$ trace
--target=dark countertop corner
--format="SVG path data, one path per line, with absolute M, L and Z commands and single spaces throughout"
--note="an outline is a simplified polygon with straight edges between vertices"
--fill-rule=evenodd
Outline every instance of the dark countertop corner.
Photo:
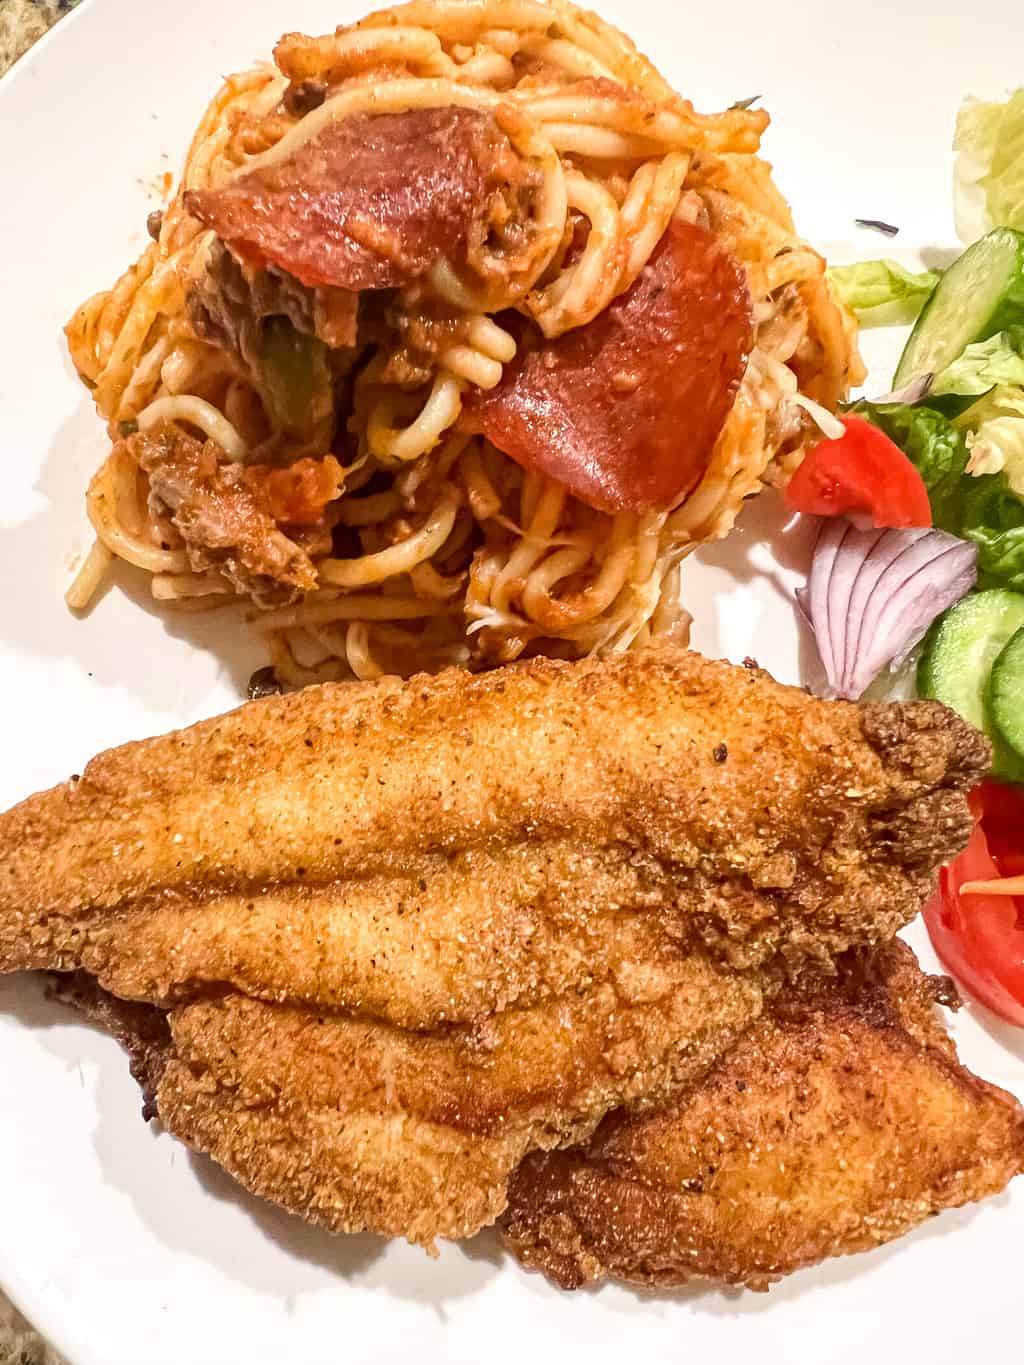
M 76 5 L 79 0 L 0 0 L 0 76 L 22 55 L 59 19 Z

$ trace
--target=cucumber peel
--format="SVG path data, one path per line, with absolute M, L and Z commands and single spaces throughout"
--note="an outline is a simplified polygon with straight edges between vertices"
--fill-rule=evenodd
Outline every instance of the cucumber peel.
M 1024 763 L 1024 628 L 1020 628 L 1011 638 L 1001 651 L 993 665 L 988 698 L 990 711 L 1000 737 L 1020 760 Z
M 991 710 L 990 681 L 995 662 L 1014 635 L 1024 628 L 1024 594 L 1002 589 L 993 589 L 968 595 L 940 617 L 930 630 L 918 668 L 917 683 L 920 696 L 944 702 L 989 737 L 993 746 L 993 775 L 1011 781 L 1024 783 L 1024 760 L 1005 740 Z
M 939 373 L 955 361 L 968 345 L 988 339 L 996 333 L 1024 322 L 1024 233 L 999 226 L 968 248 L 945 272 L 922 311 L 904 349 L 893 380 L 893 389 L 900 389 L 921 375 Z

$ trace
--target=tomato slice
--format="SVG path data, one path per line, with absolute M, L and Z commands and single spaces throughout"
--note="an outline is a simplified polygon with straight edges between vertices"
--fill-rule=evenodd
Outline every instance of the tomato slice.
M 785 491 L 788 505 L 801 513 L 824 516 L 867 514 L 876 528 L 932 526 L 932 515 L 927 490 L 919 471 L 900 448 L 885 433 L 858 414 L 843 417 L 844 437 L 819 442 L 806 456 Z
M 944 965 L 980 1002 L 1011 1023 L 1024 1028 L 1024 898 L 976 894 L 959 895 L 964 882 L 996 879 L 1014 874 L 1011 865 L 1024 860 L 1024 793 L 989 780 L 971 792 L 970 802 L 976 818 L 975 828 L 965 850 L 941 870 L 939 890 L 924 909 L 924 918 L 933 944 Z
M 982 783 L 971 796 L 983 822 L 986 839 L 991 853 L 1004 877 L 1024 875 L 1024 790 L 991 780 Z

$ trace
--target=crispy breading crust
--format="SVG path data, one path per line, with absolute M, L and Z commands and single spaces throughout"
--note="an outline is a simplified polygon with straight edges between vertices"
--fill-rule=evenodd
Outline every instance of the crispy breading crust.
M 109 998 L 78 975 L 61 993 L 117 1035 L 130 1052 L 134 1073 L 148 1092 L 148 1107 L 169 1131 L 215 1159 L 251 1190 L 336 1232 L 372 1230 L 430 1244 L 434 1237 L 462 1238 L 493 1222 L 505 1206 L 507 1178 L 528 1151 L 587 1137 L 610 1107 L 656 1104 L 679 1085 L 704 1074 L 762 1012 L 764 991 L 778 984 L 764 973 L 736 974 L 717 968 L 699 954 L 666 962 L 624 962 L 618 979 L 558 1003 L 502 1013 L 483 1023 L 425 1033 L 291 1006 L 276 1006 L 231 993 L 174 1008 L 170 1012 Z
M 742 1004 L 729 1025 L 722 1008 L 677 1066 L 685 1085 L 661 1111 L 612 1114 L 583 1147 L 529 1156 L 512 1179 L 504 1236 L 519 1259 L 569 1288 L 606 1275 L 661 1288 L 704 1278 L 763 1289 L 780 1276 L 830 1256 L 864 1250 L 897 1237 L 936 1211 L 995 1193 L 1024 1168 L 1024 1113 L 1014 1099 L 964 1070 L 933 1006 L 958 1003 L 951 981 L 924 976 L 904 944 L 845 957 L 837 977 L 806 981 L 799 992 L 782 994 L 702 1082 L 714 1045 L 741 1030 Z M 113 999 L 82 974 L 61 980 L 57 993 L 119 1037 L 148 1099 L 143 1112 L 218 1161 L 250 1189 L 336 1232 L 370 1226 L 429 1243 L 433 1236 L 463 1236 L 501 1214 L 508 1171 L 524 1133 L 522 1055 L 536 1065 L 535 1050 L 520 1021 L 502 1044 L 412 1037 L 390 1058 L 372 1029 L 235 997 L 164 1011 Z M 588 1000 L 546 1051 L 549 1093 L 570 1094 L 574 1080 L 560 1074 L 569 1057 L 576 1081 L 588 1074 L 587 1047 L 609 1023 L 584 1025 L 596 1002 Z M 550 1033 L 552 1019 L 534 1018 L 534 1028 Z
M 354 1011 L 409 1029 L 483 1020 L 499 1009 L 526 1008 L 592 988 L 617 970 L 619 924 L 637 917 L 661 940 L 660 954 L 700 947 L 737 970 L 784 958 L 795 973 L 855 944 L 887 938 L 916 912 L 940 860 L 962 846 L 971 825 L 963 793 L 988 765 L 987 747 L 975 731 L 936 703 L 867 708 L 820 701 L 768 678 L 668 646 L 574 666 L 541 660 L 479 676 L 460 671 L 403 682 L 325 686 L 262 701 L 183 731 L 104 753 L 77 778 L 0 816 L 0 970 L 85 968 L 119 996 L 168 1005 L 225 985 L 267 1000 Z
M 1024 1169 L 1024 1112 L 1013 1097 L 973 1076 L 960 1063 L 933 1006 L 956 996 L 948 979 L 924 977 L 906 945 L 895 943 L 844 963 L 838 982 L 806 983 L 796 996 L 785 994 L 705 1081 L 682 1091 L 667 1109 L 650 1116 L 611 1115 L 584 1147 L 528 1157 L 510 1184 L 510 1206 L 502 1220 L 505 1240 L 520 1260 L 568 1289 L 607 1276 L 649 1286 L 672 1287 L 701 1277 L 764 1290 L 776 1278 L 831 1256 L 862 1251 L 898 1237 L 935 1212 L 994 1194 Z
M 336 1231 L 373 1230 L 421 1241 L 470 1235 L 503 1211 L 509 1175 L 527 1153 L 585 1141 L 608 1111 L 662 1104 L 678 1086 L 696 1083 L 750 1025 L 782 984 L 831 967 L 836 951 L 886 938 L 917 910 L 939 859 L 962 846 L 970 825 L 964 791 L 988 763 L 984 741 L 940 705 L 872 709 L 819 701 L 761 675 L 669 648 L 568 666 L 543 660 L 476 678 L 460 671 L 408 683 L 323 687 L 260 702 L 191 729 L 100 755 L 79 778 L 0 816 L 0 969 L 86 970 L 115 995 L 167 1009 L 135 1058 L 165 1127 L 222 1164 L 252 1190 Z

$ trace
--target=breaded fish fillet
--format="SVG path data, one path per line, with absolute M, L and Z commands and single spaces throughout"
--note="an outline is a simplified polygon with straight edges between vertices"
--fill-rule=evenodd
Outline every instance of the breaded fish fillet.
M 745 970 L 783 958 L 793 969 L 892 934 L 916 912 L 939 862 L 963 846 L 971 824 L 963 793 L 988 766 L 987 747 L 975 731 L 937 703 L 865 707 L 817 700 L 760 674 L 664 646 L 610 660 L 566 664 L 539 660 L 476 677 L 460 670 L 404 682 L 325 686 L 250 704 L 224 717 L 102 754 L 78 777 L 0 816 L 0 970 L 85 968 L 118 996 L 168 1005 L 225 986 L 263 1000 L 353 1011 L 406 1029 L 479 1022 L 497 1011 L 533 1007 L 593 988 L 617 973 L 630 919 L 641 918 L 660 956 L 701 948 L 732 968 Z
M 869 1249 L 902 1235 L 933 1213 L 995 1194 L 1024 1169 L 1024 1112 L 1012 1096 L 978 1079 L 962 1066 L 933 1006 L 956 998 L 951 981 L 923 976 L 909 948 L 898 942 L 843 962 L 839 979 L 778 997 L 775 1005 L 706 1079 L 683 1091 L 668 1108 L 650 1116 L 611 1115 L 582 1148 L 529 1156 L 511 1182 L 509 1207 L 502 1221 L 506 1241 L 520 1260 L 568 1289 L 607 1276 L 649 1286 L 673 1286 L 704 1278 L 762 1289 L 779 1277 L 826 1258 Z
M 964 794 L 988 764 L 987 747 L 966 724 L 938 705 L 866 708 L 819 701 L 757 673 L 665 648 L 611 661 L 568 665 L 539 661 L 476 678 L 461 672 L 403 683 L 325 687 L 253 704 L 217 720 L 100 756 L 79 777 L 0 816 L 0 969 L 84 969 L 116 996 L 167 1008 L 165 1043 L 151 1055 L 154 1104 L 166 1126 L 267 1198 L 338 1231 L 367 1229 L 419 1239 L 468 1236 L 502 1212 L 510 1174 L 527 1153 L 584 1141 L 611 1109 L 649 1107 L 699 1079 L 761 1014 L 765 1000 L 850 945 L 882 941 L 916 911 L 939 862 L 964 844 L 971 823 Z
M 703 1075 L 761 1013 L 765 995 L 778 984 L 761 971 L 733 973 L 696 954 L 666 962 L 635 961 L 613 981 L 561 1001 L 498 1014 L 483 1023 L 423 1032 L 230 994 L 163 1010 L 106 997 L 79 975 L 72 994 L 126 1044 L 147 1097 L 147 1113 L 195 1149 L 208 1153 L 252 1191 L 335 1232 L 371 1230 L 427 1243 L 436 1237 L 462 1238 L 493 1222 L 505 1206 L 508 1177 L 528 1151 L 587 1137 L 610 1108 L 662 1101 L 677 1087 Z

